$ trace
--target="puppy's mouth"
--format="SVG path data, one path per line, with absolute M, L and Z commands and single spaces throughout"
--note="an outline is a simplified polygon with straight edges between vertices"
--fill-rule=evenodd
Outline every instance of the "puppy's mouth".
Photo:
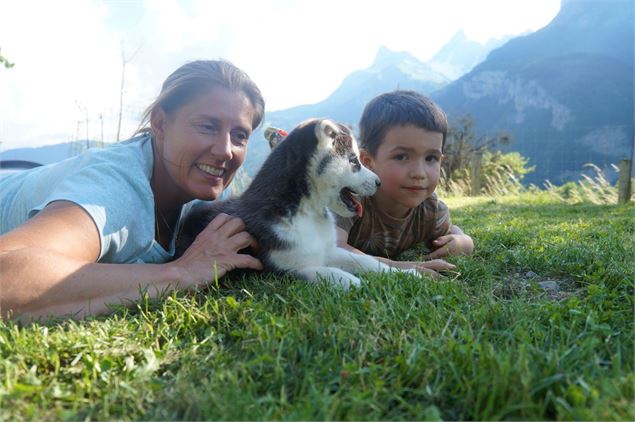
M 354 213 L 361 218 L 363 210 L 363 207 L 361 203 L 360 198 L 355 192 L 348 188 L 343 188 L 340 192 L 340 198 L 350 211 Z

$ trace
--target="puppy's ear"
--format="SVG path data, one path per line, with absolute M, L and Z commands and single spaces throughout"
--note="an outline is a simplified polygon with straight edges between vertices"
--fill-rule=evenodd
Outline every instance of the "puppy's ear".
M 323 120 L 319 121 L 315 128 L 317 140 L 319 145 L 325 147 L 330 147 L 338 134 L 340 132 L 336 124 L 328 119 Z

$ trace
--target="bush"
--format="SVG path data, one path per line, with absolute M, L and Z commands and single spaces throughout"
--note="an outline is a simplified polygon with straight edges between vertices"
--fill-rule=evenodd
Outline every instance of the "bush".
M 518 194 L 524 190 L 522 180 L 526 174 L 534 170 L 535 167 L 527 167 L 528 160 L 518 152 L 504 153 L 497 151 L 493 152 L 487 151 L 483 153 L 481 168 L 481 193 L 490 196 L 502 196 L 512 194 Z M 440 190 L 445 193 L 454 196 L 464 196 L 470 194 L 471 178 L 469 168 L 465 167 L 454 172 L 442 185 Z

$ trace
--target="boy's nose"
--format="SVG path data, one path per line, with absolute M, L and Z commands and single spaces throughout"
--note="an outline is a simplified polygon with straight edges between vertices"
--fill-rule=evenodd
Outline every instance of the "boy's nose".
M 411 172 L 411 177 L 417 179 L 421 179 L 425 178 L 426 175 L 424 170 L 422 166 L 416 166 Z

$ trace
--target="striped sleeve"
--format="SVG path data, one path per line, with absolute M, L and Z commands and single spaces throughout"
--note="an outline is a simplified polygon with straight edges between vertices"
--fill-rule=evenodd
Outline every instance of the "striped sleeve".
M 442 201 L 438 199 L 435 215 L 435 222 L 434 229 L 431 235 L 432 240 L 436 239 L 442 236 L 449 234 L 452 225 L 449 210 L 446 204 Z

